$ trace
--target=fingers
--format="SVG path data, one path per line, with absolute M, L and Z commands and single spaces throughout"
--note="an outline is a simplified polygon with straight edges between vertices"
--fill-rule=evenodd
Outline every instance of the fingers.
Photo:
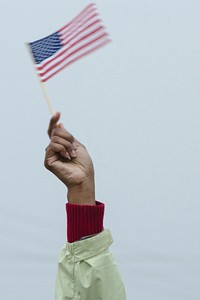
M 51 141 L 48 147 L 48 151 L 49 149 L 51 153 L 59 153 L 62 157 L 70 159 L 73 158 L 77 157 L 76 152 L 76 148 L 74 142 L 74 138 L 68 131 L 63 128 L 62 124 L 59 124 L 57 128 L 54 128 L 51 132 Z
M 58 136 L 53 136 L 51 140 L 51 144 L 52 144 L 57 147 L 55 151 L 55 152 L 59 152 L 62 156 L 67 158 L 70 159 L 71 157 L 74 158 L 76 157 L 76 153 L 74 148 L 73 143 L 71 143 L 65 139 Z
M 78 141 L 74 139 L 74 137 L 65 129 L 63 124 L 61 123 L 57 124 L 60 118 L 60 113 L 58 112 L 54 114 L 50 120 L 49 126 L 47 131 L 51 141 L 48 147 L 48 154 L 51 155 L 54 153 L 60 154 L 62 157 L 70 159 L 73 158 L 77 157 L 76 153 L 77 145 Z
M 61 123 L 59 123 L 57 127 L 57 128 L 61 128 L 64 129 L 64 125 Z
M 74 138 L 66 129 L 62 128 L 54 128 L 52 131 L 51 135 L 51 139 L 53 136 L 58 136 L 70 142 L 71 143 L 75 142 L 74 141 Z
M 48 133 L 48 134 L 51 139 L 51 136 L 53 129 L 57 127 L 57 122 L 59 121 L 60 117 L 60 113 L 58 112 L 55 114 L 54 114 L 50 120 L 50 121 L 47 133 Z
M 68 159 L 71 160 L 71 158 L 68 152 L 64 146 L 60 144 L 52 142 L 51 142 L 48 148 L 48 150 L 55 152 L 53 153 L 58 153 L 63 157 Z

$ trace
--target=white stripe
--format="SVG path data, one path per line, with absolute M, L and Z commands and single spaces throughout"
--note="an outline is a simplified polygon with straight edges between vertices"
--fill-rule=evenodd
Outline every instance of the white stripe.
M 66 28 L 59 31 L 62 35 L 64 35 L 75 29 L 81 24 L 83 24 L 86 20 L 94 15 L 96 16 L 93 16 L 97 18 L 98 17 L 98 13 L 94 8 L 93 10 L 85 15 L 83 19 L 73 21 L 70 25 L 66 27 Z
M 59 32 L 61 33 L 61 37 L 63 40 L 67 40 L 68 39 L 72 36 L 73 36 L 77 33 L 79 32 L 86 27 L 91 24 L 95 21 L 98 21 L 100 25 L 101 22 L 97 14 L 96 16 L 94 16 L 89 20 L 86 21 L 79 24 L 75 24 L 77 25 L 71 29 L 73 30 L 66 31 L 65 33 Z
M 67 49 L 67 51 L 60 56 L 56 58 L 47 65 L 46 66 L 41 69 L 43 70 L 38 70 L 39 75 L 41 73 L 42 73 L 47 70 L 52 66 L 56 64 L 56 63 L 61 61 L 67 56 L 71 53 L 76 50 L 82 46 L 86 45 L 87 43 L 92 41 L 94 39 L 99 37 L 104 31 L 102 28 L 101 30 L 84 40 L 82 41 L 81 41 L 74 46 L 70 47 L 68 45 L 62 48 L 57 52 L 57 56 L 64 50 L 62 49 Z M 108 39 L 106 36 L 103 38 Z M 89 45 L 90 46 L 86 46 L 86 48 L 91 46 Z M 81 51 L 80 49 L 78 52 Z M 69 49 L 67 48 L 69 47 Z
M 69 37 L 64 40 L 63 39 L 63 44 L 67 42 L 71 39 L 74 38 L 68 44 L 64 46 L 53 55 L 43 61 L 39 64 L 38 63 L 38 67 L 41 67 L 53 59 L 59 55 L 59 53 L 66 49 L 70 47 L 71 45 L 72 44 L 85 35 L 94 30 L 100 25 L 102 25 L 101 24 L 100 20 L 97 24 L 92 25 L 90 28 L 85 30 L 81 33 L 79 32 L 90 24 L 95 20 L 90 20 L 92 21 L 88 22 L 80 27 L 74 34 Z M 77 37 L 73 37 L 77 34 L 79 35 Z M 61 35 L 61 39 L 63 38 Z
M 59 70 L 63 67 L 68 63 L 79 57 L 80 55 L 85 53 L 89 50 L 91 50 L 98 46 L 101 46 L 103 42 L 109 41 L 109 39 L 108 39 L 103 38 L 98 41 L 87 47 L 77 52 L 77 53 L 73 55 L 69 58 L 65 60 L 60 64 L 56 67 L 54 68 L 50 71 L 45 74 L 46 75 L 41 76 L 41 79 L 44 80 L 50 76 L 50 75 Z
M 63 34 L 64 34 L 77 24 L 83 23 L 86 18 L 87 18 L 89 14 L 90 15 L 95 12 L 98 13 L 96 8 L 97 7 L 93 6 L 89 8 L 83 13 L 79 16 L 75 17 L 70 23 L 72 23 L 68 25 L 67 23 L 66 28 L 58 30 Z
M 71 52 L 75 49 L 76 49 L 82 45 L 85 44 L 90 41 L 94 38 L 98 36 L 104 31 L 103 28 L 99 31 L 97 33 L 93 33 L 92 36 L 88 37 L 82 41 L 78 42 L 75 46 L 72 46 L 73 43 L 77 41 L 82 37 L 87 34 L 88 34 L 99 27 L 99 25 L 95 24 L 95 25 L 81 33 L 67 44 L 67 45 L 64 46 L 59 50 L 52 56 L 47 59 L 39 64 L 38 67 L 42 67 L 45 70 L 55 63 L 55 61 L 63 60 L 62 59 L 62 55 L 60 58 L 56 59 L 56 58 L 59 54 L 65 50 L 67 50 L 67 53 Z M 49 62 L 45 67 L 42 66 Z M 52 61 L 50 60 L 55 59 Z M 66 55 L 66 53 L 63 54 Z
M 69 36 L 68 37 L 62 36 L 61 35 L 62 43 L 64 44 L 68 42 L 69 40 L 70 42 L 71 43 L 72 43 L 80 38 L 96 29 L 101 25 L 102 26 L 101 22 L 100 21 L 92 25 L 92 24 L 94 20 L 90 21 L 92 22 L 87 22 L 86 24 L 82 25 L 74 32 Z M 91 25 L 89 28 L 85 28 L 90 25 Z M 73 41 L 70 41 L 71 40 Z

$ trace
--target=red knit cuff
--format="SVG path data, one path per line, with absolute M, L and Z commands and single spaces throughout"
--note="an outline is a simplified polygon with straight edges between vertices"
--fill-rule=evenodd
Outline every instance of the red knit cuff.
M 91 235 L 100 233 L 103 229 L 104 208 L 104 204 L 100 202 L 96 201 L 96 205 L 83 205 L 71 204 L 67 203 L 66 205 L 67 221 L 67 239 L 69 243 L 71 243 L 79 240 L 84 237 Z

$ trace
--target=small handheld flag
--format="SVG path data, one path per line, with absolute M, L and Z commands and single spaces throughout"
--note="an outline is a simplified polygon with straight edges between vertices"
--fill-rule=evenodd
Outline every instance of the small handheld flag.
M 42 84 L 51 78 L 59 72 L 77 60 L 92 52 L 108 43 L 110 40 L 108 34 L 101 22 L 95 4 L 90 4 L 84 9 L 70 22 L 59 30 L 48 36 L 28 44 L 34 60 L 36 71 Z

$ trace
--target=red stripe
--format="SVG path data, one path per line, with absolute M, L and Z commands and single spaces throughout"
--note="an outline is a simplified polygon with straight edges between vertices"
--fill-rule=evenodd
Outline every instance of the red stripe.
M 84 24 L 85 23 L 87 18 L 88 18 L 89 15 L 89 18 L 92 13 L 92 16 L 98 15 L 98 11 L 97 13 L 96 9 L 93 9 L 83 15 L 81 19 L 80 18 L 70 23 L 70 27 L 65 29 L 66 30 L 59 30 L 59 32 L 63 35 L 64 35 L 68 32 L 69 32 L 75 28 L 80 24 Z
M 79 28 L 84 25 L 92 19 L 96 17 L 97 19 L 99 14 L 96 12 L 94 12 L 91 16 L 91 14 L 86 16 L 86 17 L 72 24 L 71 27 L 64 31 L 59 31 L 59 32 L 63 38 L 63 39 L 67 37 L 69 35 L 78 30 L 78 28 Z
M 65 30 L 69 25 L 80 19 L 87 13 L 94 10 L 95 9 L 97 8 L 94 8 L 95 6 L 95 4 L 91 4 L 89 5 L 84 9 L 83 9 L 81 13 L 80 13 L 71 21 L 60 29 L 59 31 Z M 91 9 L 90 8 L 93 6 L 93 8 Z
M 74 59 L 73 59 L 69 62 L 67 63 L 58 70 L 53 73 L 46 78 L 45 79 L 41 79 L 41 82 L 45 82 L 51 78 L 65 68 L 76 61 L 77 60 L 91 53 L 99 48 L 103 46 L 109 42 L 111 41 L 109 39 L 103 42 L 99 45 L 98 45 L 91 49 L 85 52 Z
M 46 62 L 41 66 L 39 66 L 38 65 L 37 70 L 41 70 L 49 64 L 68 51 L 68 50 L 76 45 L 87 38 L 94 34 L 100 30 L 104 28 L 103 27 L 101 24 L 99 27 L 85 35 L 71 45 L 67 48 L 60 52 L 53 58 Z M 53 67 L 52 65 L 51 69 Z
M 63 42 L 62 46 L 63 45 L 65 45 L 80 34 L 91 27 L 98 23 L 100 23 L 99 20 L 97 20 L 91 23 L 87 26 L 81 30 L 76 33 L 72 38 L 66 41 L 66 38 L 64 39 L 61 38 L 61 39 Z
M 74 43 L 70 45 L 70 49 L 71 48 L 79 42 L 89 37 L 93 34 L 94 34 L 105 27 L 101 26 L 103 25 L 100 25 L 97 27 L 92 31 L 91 31 L 80 38 L 78 38 L 80 39 L 74 42 Z M 77 35 L 73 37 L 63 44 L 63 45 L 67 45 L 69 42 L 73 41 L 74 38 L 80 35 L 78 34 L 80 33 L 76 34 Z M 88 29 L 90 27 L 89 25 Z M 85 31 L 84 29 L 83 32 Z
M 41 70 L 50 63 L 56 59 L 58 58 L 56 57 L 58 57 L 64 53 L 71 47 L 73 46 L 70 46 L 70 47 L 66 49 L 61 52 L 57 53 L 59 54 L 55 56 L 47 61 L 40 64 L 41 65 L 36 68 L 39 70 Z M 94 24 L 99 22 L 100 24 L 100 20 L 96 20 L 98 21 L 95 21 L 87 26 L 88 27 L 83 28 L 83 30 L 79 32 L 72 38 L 66 42 L 62 44 L 64 46 L 74 38 L 78 36 L 80 34 L 85 30 L 87 30 L 90 26 L 94 25 Z M 62 42 L 62 36 L 60 37 L 61 39 Z M 79 39 L 77 42 L 80 41 Z M 82 26 L 81 24 L 80 26 Z
M 72 52 L 66 56 L 60 61 L 56 63 L 43 72 L 39 74 L 41 75 L 39 76 L 43 76 L 53 69 L 58 66 L 67 59 L 76 53 L 85 48 L 89 46 L 99 40 L 108 35 L 106 34 L 108 33 L 104 33 L 102 34 L 96 38 L 85 44 L 80 47 Z
M 68 37 L 78 30 L 78 28 L 82 27 L 84 25 L 94 17 L 98 17 L 98 14 L 93 14 L 92 16 L 87 19 L 82 23 L 75 28 L 74 29 L 74 30 L 68 33 L 69 32 L 62 34 L 61 35 L 61 39 L 64 40 L 68 38 L 66 37 Z M 98 20 L 94 22 L 100 21 L 99 22 L 100 24 L 101 20 L 100 19 L 96 19 Z M 88 27 L 90 25 L 89 23 Z
M 91 3 L 93 4 L 90 4 L 84 9 L 71 21 L 67 24 L 58 30 L 60 31 L 64 30 L 68 27 L 70 27 L 68 26 L 77 20 L 77 19 L 81 18 L 82 14 L 83 15 L 88 11 L 89 11 L 92 6 L 95 7 L 95 3 Z

